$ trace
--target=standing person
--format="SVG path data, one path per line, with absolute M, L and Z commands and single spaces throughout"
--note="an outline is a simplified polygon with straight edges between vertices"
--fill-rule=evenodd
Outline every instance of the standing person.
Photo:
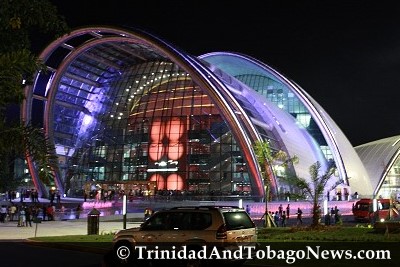
M 54 210 L 52 205 L 48 205 L 46 209 L 47 217 L 48 217 L 48 221 L 53 221 L 54 219 Z
M 2 205 L 0 209 L 0 222 L 4 223 L 6 218 L 7 212 L 7 207 L 4 205 Z
M 274 214 L 274 220 L 276 227 L 279 227 L 279 222 L 280 218 L 279 213 L 277 210 Z
M 340 220 L 339 208 L 338 210 L 337 206 L 335 206 L 334 212 L 334 216 L 335 224 L 339 224 Z
M 302 211 L 298 206 L 297 215 L 297 222 L 298 226 L 300 224 L 301 226 L 303 222 L 302 219 Z
M 42 210 L 42 220 L 45 221 L 46 219 L 46 213 L 47 213 L 45 205 L 43 203 Z
M 330 212 L 331 218 L 331 222 L 334 222 L 334 218 L 335 212 L 332 206 Z
M 278 208 L 278 212 L 280 217 L 282 216 L 283 208 L 281 203 Z
M 30 194 L 31 202 L 34 203 L 35 203 L 35 195 L 34 191 L 36 190 L 31 190 Z
M 281 225 L 282 227 L 286 227 L 286 215 L 285 211 L 283 211 L 281 219 Z
M 25 213 L 25 209 L 22 205 L 19 209 L 19 219 L 18 226 L 23 227 L 25 226 L 26 218 Z
M 49 191 L 50 197 L 50 205 L 53 206 L 54 204 L 55 196 L 55 192 L 52 190 Z
M 75 218 L 78 219 L 80 218 L 80 214 L 82 210 L 81 206 L 79 203 L 76 209 Z
M 25 214 L 26 220 L 25 224 L 26 222 L 25 226 L 28 227 L 28 223 L 30 227 L 32 227 L 31 218 L 32 212 L 30 207 L 25 207 Z
M 12 203 L 9 209 L 10 217 L 10 221 L 13 221 L 14 219 L 15 213 L 16 215 L 17 210 L 16 206 Z
M 287 204 L 286 211 L 286 215 L 287 219 L 289 219 L 290 211 L 290 204 Z
M 36 189 L 34 193 L 36 202 L 39 203 L 39 193 Z
M 246 211 L 250 216 L 251 210 L 251 209 L 249 205 L 246 205 Z
M 57 204 L 60 205 L 61 201 L 61 195 L 59 191 L 57 189 L 56 198 Z

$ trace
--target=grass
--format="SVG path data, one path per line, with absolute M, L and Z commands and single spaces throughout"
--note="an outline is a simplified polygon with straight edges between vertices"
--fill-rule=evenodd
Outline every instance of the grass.
M 30 240 L 45 242 L 51 242 L 70 243 L 68 242 L 82 243 L 89 242 L 87 243 L 106 242 L 111 242 L 113 237 L 113 235 L 69 235 L 65 236 L 56 236 L 40 237 L 30 238 Z
M 258 240 L 260 243 L 260 250 L 267 251 L 267 246 L 281 253 L 280 255 L 286 255 L 286 258 L 277 256 L 272 259 L 263 258 L 250 260 L 246 262 L 246 266 L 287 266 L 298 267 L 302 266 L 313 267 L 321 267 L 321 265 L 338 267 L 369 266 L 387 266 L 392 265 L 400 260 L 398 256 L 394 252 L 400 249 L 400 233 L 388 233 L 376 232 L 373 228 L 362 226 L 355 227 L 335 226 L 317 228 L 316 230 L 308 227 L 284 227 L 260 229 L 258 235 Z M 291 264 L 286 261 L 289 250 L 293 251 L 306 250 L 308 246 L 314 249 L 320 246 L 321 250 L 338 251 L 348 250 L 357 251 L 368 249 L 380 249 L 392 251 L 392 260 L 388 260 L 384 261 L 351 259 L 345 260 L 327 260 L 319 259 L 297 260 Z M 102 235 L 78 235 L 64 236 L 42 237 L 31 238 L 31 240 L 43 242 L 32 242 L 35 243 L 41 243 L 61 248 L 83 250 L 100 253 L 111 249 L 111 243 L 113 235 L 111 233 Z
M 287 227 L 279 227 L 259 230 L 258 237 L 258 241 L 279 242 L 288 242 L 292 241 L 297 242 L 320 241 L 337 242 L 343 241 L 352 242 L 371 242 L 400 241 L 400 234 L 396 233 L 386 234 L 388 233 L 376 232 L 373 228 L 365 227 L 353 227 L 332 226 L 328 227 L 323 227 L 316 229 L 312 229 L 308 227 L 295 227 L 291 228 Z
M 266 241 L 271 242 L 298 242 L 319 241 L 338 242 L 342 241 L 355 242 L 373 242 L 400 241 L 400 233 L 388 233 L 377 232 L 372 228 L 363 226 L 359 227 L 329 226 L 331 227 L 322 227 L 317 229 L 313 229 L 309 227 L 284 227 L 266 228 L 258 230 L 258 241 L 262 242 Z M 111 243 L 113 236 L 112 232 L 107 234 L 97 235 L 78 235 L 56 236 L 29 238 L 31 240 L 45 242 L 52 242 L 67 243 L 71 242 L 80 243 L 99 243 L 106 242 Z

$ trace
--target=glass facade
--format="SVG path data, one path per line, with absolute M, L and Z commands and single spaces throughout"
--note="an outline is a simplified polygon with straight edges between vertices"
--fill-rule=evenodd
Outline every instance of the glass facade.
M 86 191 L 109 188 L 149 195 L 176 193 L 188 195 L 248 195 L 263 197 L 263 178 L 258 166 L 252 145 L 256 140 L 269 140 L 273 149 L 286 151 L 290 155 L 301 155 L 300 166 L 276 169 L 276 177 L 290 174 L 307 175 L 309 166 L 318 160 L 325 164 L 330 160 L 341 160 L 336 141 L 341 137 L 329 135 L 338 131 L 327 115 L 310 111 L 316 104 L 297 92 L 297 86 L 284 83 L 263 64 L 255 64 L 251 58 L 235 54 L 217 53 L 196 58 L 181 51 L 158 38 L 141 32 L 133 32 L 107 28 L 83 28 L 53 42 L 40 56 L 48 67 L 48 72 L 38 73 L 34 86 L 27 93 L 27 100 L 23 116 L 26 121 L 33 121 L 43 126 L 56 147 L 59 163 L 55 185 L 70 196 L 80 196 Z M 277 196 L 293 190 L 276 179 L 273 183 L 272 195 Z M 34 163 L 27 157 L 31 172 L 36 182 Z M 342 172 L 340 179 L 345 180 L 346 173 Z
M 86 184 L 124 184 L 124 190 L 136 190 L 140 181 L 151 181 L 154 186 L 143 189 L 149 194 L 162 193 L 166 190 L 178 191 L 189 194 L 211 194 L 226 195 L 242 193 L 247 195 L 251 192 L 249 177 L 243 157 L 232 135 L 228 126 L 211 100 L 178 65 L 159 57 L 158 60 L 132 65 L 121 75 L 112 75 L 104 82 L 97 79 L 98 73 L 91 79 L 108 86 L 99 89 L 95 92 L 89 83 L 83 84 L 76 77 L 90 77 L 92 71 L 90 61 L 76 60 L 68 67 L 68 75 L 63 76 L 59 84 L 56 96 L 56 104 L 54 108 L 54 135 L 55 143 L 59 150 L 66 150 L 66 156 L 60 157 L 61 170 L 70 195 L 79 195 Z
M 361 145 L 355 148 L 360 157 L 366 165 L 371 178 L 372 183 L 374 183 L 375 191 L 368 197 L 376 198 L 380 197 L 387 198 L 392 198 L 400 201 L 400 136 L 394 136 L 382 139 Z
M 377 194 L 377 196 L 388 197 L 392 197 L 397 200 L 400 201 L 400 157 L 397 157 L 393 165 L 388 172 L 384 180 L 380 189 Z
M 292 115 L 300 125 L 304 127 L 311 136 L 315 139 L 324 155 L 325 155 L 326 160 L 333 160 L 332 153 L 320 129 L 301 99 L 294 93 L 292 88 L 289 88 L 275 77 L 269 72 L 260 68 L 260 67 L 248 60 L 241 57 L 226 53 L 223 55 L 216 53 L 202 56 L 202 59 L 219 68 L 228 74 L 234 77 L 248 86 L 252 89 L 259 93 L 271 102 L 281 109 Z

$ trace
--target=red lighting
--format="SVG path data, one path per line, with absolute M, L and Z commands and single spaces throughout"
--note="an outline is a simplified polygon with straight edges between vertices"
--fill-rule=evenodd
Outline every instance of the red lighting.
M 150 177 L 150 181 L 155 181 L 157 184 L 157 189 L 160 190 L 164 190 L 165 188 L 165 180 L 163 176 L 159 174 L 154 174 Z
M 175 160 L 177 160 L 181 158 L 184 152 L 184 145 L 179 143 L 170 143 L 168 146 L 168 159 Z
M 176 142 L 180 139 L 184 132 L 184 125 L 179 118 L 173 118 L 167 122 L 166 125 L 165 129 L 165 133 L 168 138 L 170 142 Z
M 181 176 L 177 174 L 172 174 L 167 177 L 167 190 L 181 190 L 185 187 L 184 186 L 183 180 Z
M 155 121 L 152 123 L 150 135 L 151 141 L 155 142 L 159 142 L 163 138 L 164 134 L 164 126 L 162 122 L 160 121 Z
M 159 161 L 163 155 L 164 153 L 164 147 L 162 143 L 154 144 L 154 143 L 149 146 L 149 156 L 151 160 L 155 161 Z

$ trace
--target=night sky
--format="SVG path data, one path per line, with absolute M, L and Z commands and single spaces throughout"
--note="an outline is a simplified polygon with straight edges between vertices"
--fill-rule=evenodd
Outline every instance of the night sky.
M 379 139 L 400 134 L 400 118 L 398 111 L 400 76 L 400 5 L 396 5 L 396 1 L 347 1 L 255 0 L 238 1 L 208 0 L 179 0 L 149 1 L 128 0 L 124 1 L 60 0 L 53 0 L 60 14 L 64 15 L 70 27 L 74 28 L 91 25 L 106 25 L 139 28 L 154 34 L 195 56 L 214 51 L 229 51 L 243 53 L 258 59 L 274 68 L 301 86 L 330 114 L 354 146 Z

